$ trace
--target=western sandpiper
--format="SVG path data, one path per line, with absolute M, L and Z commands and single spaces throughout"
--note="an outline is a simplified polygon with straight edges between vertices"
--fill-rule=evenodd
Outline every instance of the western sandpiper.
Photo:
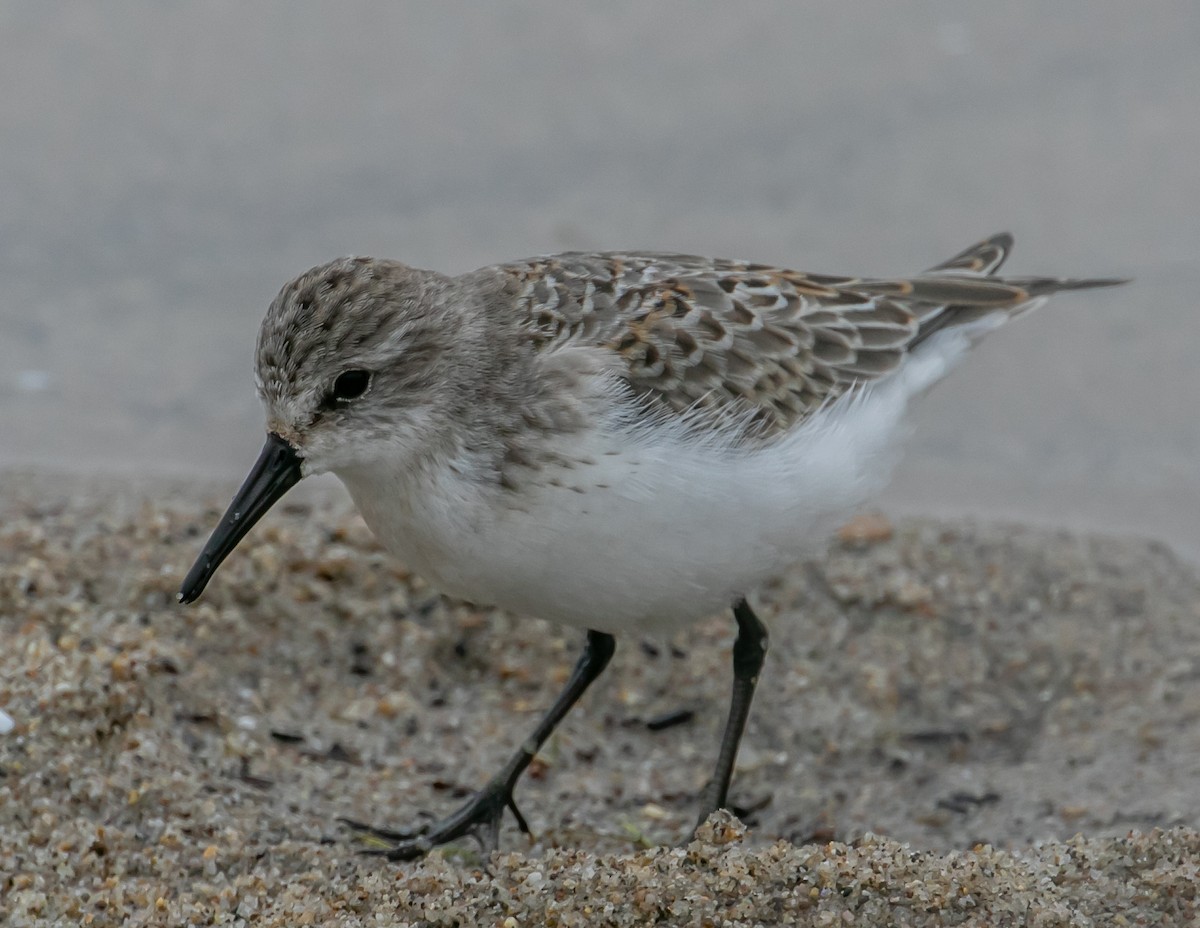
M 733 696 L 714 774 L 700 799 L 700 820 L 725 804 L 734 762 L 767 646 L 767 632 L 744 598 L 761 582 L 821 548 L 829 531 L 886 481 L 908 402 L 944 376 L 978 338 L 1057 291 L 1107 286 L 1120 281 L 993 277 L 1012 245 L 1001 233 L 918 275 L 904 278 L 855 278 L 803 273 L 750 262 L 658 253 L 569 253 L 491 266 L 455 278 L 373 258 L 345 258 L 314 268 L 284 286 L 266 314 L 257 343 L 257 389 L 267 411 L 267 445 L 182 585 L 181 602 L 196 599 L 220 563 L 268 508 L 304 476 L 330 471 L 342 480 L 368 524 L 392 553 L 447 594 L 588 630 L 583 654 L 553 707 L 508 763 L 462 809 L 416 832 L 362 828 L 388 840 L 387 857 L 404 860 L 469 833 L 493 848 L 506 807 L 526 827 L 512 797 L 515 784 L 553 729 L 608 664 L 619 632 L 660 632 L 732 607 L 738 630 L 733 650 Z

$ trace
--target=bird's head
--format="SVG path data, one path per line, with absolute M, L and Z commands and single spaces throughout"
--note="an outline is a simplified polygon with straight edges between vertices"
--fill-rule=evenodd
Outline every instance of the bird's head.
M 344 473 L 385 459 L 397 465 L 438 443 L 449 415 L 462 406 L 468 386 L 458 374 L 475 369 L 468 354 L 487 342 L 477 317 L 463 312 L 451 278 L 394 262 L 365 258 L 344 258 L 316 267 L 286 284 L 270 306 L 260 329 L 256 357 L 256 385 L 266 413 L 268 435 L 263 451 L 186 578 L 178 598 L 183 602 L 195 600 L 219 565 L 251 527 L 281 497 L 304 476 L 330 471 Z

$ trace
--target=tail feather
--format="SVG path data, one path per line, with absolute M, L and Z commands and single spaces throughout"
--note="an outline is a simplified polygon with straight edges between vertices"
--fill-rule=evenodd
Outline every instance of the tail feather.
M 1008 233 L 1000 233 L 978 243 L 918 276 L 902 283 L 907 285 L 903 298 L 910 302 L 929 306 L 929 312 L 921 316 L 919 329 L 909 348 L 915 347 L 937 332 L 953 327 L 982 334 L 995 326 L 978 324 L 991 317 L 997 317 L 995 324 L 1038 308 L 1049 295 L 1057 292 L 1115 286 L 1127 283 L 1126 279 L 1108 278 L 1077 279 L 1041 277 L 996 278 L 992 276 L 1011 252 L 1013 237 Z

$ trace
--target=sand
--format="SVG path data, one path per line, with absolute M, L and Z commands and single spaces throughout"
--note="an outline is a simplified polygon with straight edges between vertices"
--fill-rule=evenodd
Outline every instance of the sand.
M 581 635 L 445 600 L 382 553 L 342 497 L 324 491 L 283 502 L 229 560 L 198 604 L 180 608 L 173 594 L 232 489 L 10 473 L 0 474 L 0 923 L 7 925 L 1093 925 L 1187 925 L 1196 919 L 1200 829 L 1200 573 L 1159 544 L 963 522 L 858 518 L 818 561 L 799 566 L 756 598 L 773 642 L 731 795 L 744 823 L 718 815 L 689 843 L 694 801 L 711 768 L 728 693 L 732 622 L 721 616 L 669 641 L 622 639 L 612 667 L 548 744 L 516 795 L 535 835 L 528 839 L 508 819 L 495 856 L 467 841 L 415 863 L 394 864 L 361 854 L 339 815 L 398 827 L 456 806 L 519 742 L 570 670 Z

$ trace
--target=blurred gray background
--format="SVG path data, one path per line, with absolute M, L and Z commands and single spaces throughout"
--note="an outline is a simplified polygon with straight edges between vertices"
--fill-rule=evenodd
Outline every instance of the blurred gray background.
M 1119 291 L 1068 296 L 993 337 L 921 406 L 906 461 L 882 504 L 891 511 L 962 512 L 1160 537 L 1193 556 L 1200 552 L 1200 423 L 1195 357 L 1200 339 L 1200 6 L 1194 1 L 951 2 L 515 3 L 259 2 L 52 4 L 8 0 L 0 13 L 0 464 L 238 480 L 257 454 L 262 428 L 250 371 L 260 315 L 285 279 L 334 255 L 371 254 L 454 272 L 502 259 L 571 248 L 653 248 L 752 258 L 820 272 L 886 274 L 915 271 L 998 229 L 1016 233 L 1015 273 L 1135 276 L 1137 284 Z

